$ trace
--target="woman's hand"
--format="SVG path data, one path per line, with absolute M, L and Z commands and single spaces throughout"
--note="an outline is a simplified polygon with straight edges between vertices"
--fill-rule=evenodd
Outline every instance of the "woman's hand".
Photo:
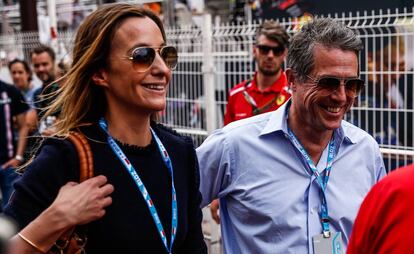
M 104 216 L 106 207 L 112 203 L 112 199 L 109 195 L 113 192 L 114 188 L 112 185 L 107 183 L 107 178 L 101 175 L 89 179 L 81 183 L 69 182 L 60 188 L 58 195 L 53 203 L 48 209 L 54 210 L 68 226 L 83 224 L 96 220 Z
M 58 195 L 52 204 L 17 235 L 12 238 L 9 242 L 9 250 L 5 253 L 12 254 L 35 253 L 46 253 L 60 236 L 75 225 L 85 224 L 100 218 L 105 215 L 105 208 L 112 203 L 112 199 L 109 195 L 113 192 L 114 188 L 112 185 L 107 183 L 107 178 L 101 175 L 89 179 L 81 183 L 69 182 L 60 188 Z

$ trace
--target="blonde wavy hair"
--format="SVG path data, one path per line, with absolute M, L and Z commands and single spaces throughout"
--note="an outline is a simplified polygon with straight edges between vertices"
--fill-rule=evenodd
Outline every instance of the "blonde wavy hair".
M 54 127 L 56 131 L 53 136 L 67 136 L 70 131 L 82 126 L 97 122 L 104 114 L 107 108 L 107 104 L 103 89 L 92 81 L 92 76 L 98 71 L 108 67 L 108 58 L 110 51 L 113 38 L 115 33 L 125 19 L 132 17 L 147 17 L 153 20 L 159 28 L 162 34 L 164 41 L 166 41 L 165 31 L 161 20 L 154 13 L 149 10 L 136 5 L 121 3 L 107 4 L 95 11 L 87 17 L 79 28 L 74 43 L 72 65 L 67 74 L 56 81 L 62 86 L 56 91 L 54 102 L 45 109 L 44 119 L 56 112 L 60 111 L 60 115 Z

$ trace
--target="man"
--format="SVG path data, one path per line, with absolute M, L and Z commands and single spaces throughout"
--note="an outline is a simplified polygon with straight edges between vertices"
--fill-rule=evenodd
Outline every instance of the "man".
M 400 118 L 399 131 L 400 139 L 403 145 L 407 147 L 414 147 L 414 138 L 413 134 L 414 130 L 414 105 L 413 107 L 414 101 L 414 86 L 413 69 L 411 69 L 409 74 L 407 74 L 400 78 L 399 85 L 399 90 L 403 96 L 405 104 L 404 103 L 403 110 L 400 110 L 398 117 Z M 405 119 L 403 123 L 401 123 L 401 119 Z
M 31 59 L 34 71 L 37 76 L 43 83 L 43 87 L 44 87 L 54 81 L 55 77 L 55 53 L 52 48 L 45 45 L 40 45 L 34 49 L 31 53 Z
M 372 186 L 386 173 L 378 145 L 370 135 L 342 119 L 353 103 L 363 86 L 363 81 L 359 79 L 358 53 L 362 48 L 362 43 L 352 30 L 330 19 L 317 19 L 305 25 L 292 39 L 287 56 L 287 77 L 292 93 L 292 99 L 275 111 L 235 122 L 213 133 L 197 150 L 200 167 L 200 189 L 203 196 L 202 206 L 208 204 L 212 199 L 220 198 L 222 233 L 225 253 L 323 253 L 324 248 L 343 253 L 349 238 L 356 214 L 363 199 Z
M 412 146 L 412 120 L 412 113 L 406 111 L 407 108 L 405 104 L 409 105 L 410 101 L 410 93 L 405 94 L 405 86 L 410 87 L 412 83 L 408 80 L 413 79 L 411 74 L 402 75 L 405 71 L 405 60 L 403 38 L 395 37 L 375 38 L 373 42 L 374 48 L 379 50 L 368 52 L 368 68 L 369 72 L 367 85 L 356 104 L 361 109 L 353 111 L 352 116 L 352 122 L 373 136 L 380 145 L 389 146 Z M 400 166 L 403 160 L 390 159 L 386 159 L 385 162 L 387 169 L 392 170 Z
M 23 161 L 23 156 L 26 144 L 27 138 L 28 127 L 25 120 L 26 112 L 29 108 L 25 102 L 23 96 L 17 88 L 0 81 L 0 186 L 3 197 L 2 204 L 0 207 L 0 212 L 7 203 L 13 190 L 13 184 L 19 175 L 14 171 Z M 16 146 L 13 127 L 14 122 L 14 118 L 17 125 L 18 137 L 18 141 Z
M 50 125 L 54 123 L 54 119 L 57 115 L 50 117 L 47 122 L 43 121 L 40 121 L 43 116 L 43 111 L 46 107 L 50 105 L 52 98 L 47 95 L 55 92 L 58 88 L 58 83 L 53 83 L 55 79 L 55 53 L 52 48 L 42 45 L 34 49 L 31 54 L 31 59 L 34 71 L 37 76 L 42 82 L 42 87 L 35 91 L 34 96 L 35 106 L 37 110 L 37 121 L 39 121 L 38 128 L 39 133 L 48 134 L 43 131 Z
M 253 55 L 257 65 L 257 70 L 252 79 L 246 80 L 238 84 L 230 91 L 224 119 L 225 126 L 231 122 L 267 112 L 275 110 L 291 97 L 288 89 L 286 75 L 282 69 L 282 65 L 286 55 L 289 42 L 289 36 L 284 28 L 277 22 L 272 20 L 270 21 L 265 21 L 258 29 L 256 33 L 256 44 L 253 49 Z M 217 199 L 211 203 L 210 208 L 213 220 L 219 223 L 220 219 L 218 211 L 219 203 Z
M 224 119 L 224 124 L 226 125 L 231 122 L 262 113 L 275 110 L 287 100 L 291 96 L 288 92 L 286 76 L 282 69 L 282 65 L 286 55 L 289 42 L 289 36 L 283 27 L 278 23 L 274 21 L 265 21 L 258 29 L 256 33 L 256 44 L 253 49 L 253 55 L 257 65 L 257 70 L 252 79 L 246 80 L 238 84 L 230 91 Z
M 362 204 L 355 222 L 347 252 L 349 254 L 370 254 L 393 253 L 412 253 L 413 240 L 412 239 L 412 232 L 414 224 L 414 163 L 403 168 L 401 168 L 391 173 L 372 188 Z

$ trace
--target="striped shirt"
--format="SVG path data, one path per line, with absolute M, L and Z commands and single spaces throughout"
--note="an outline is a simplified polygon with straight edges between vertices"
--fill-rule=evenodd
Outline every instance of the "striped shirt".
M 28 110 L 28 105 L 26 104 L 23 96 L 19 90 L 13 86 L 0 81 L 0 146 L 0 163 L 4 163 L 11 158 L 14 157 L 16 148 L 15 144 L 15 140 L 13 126 L 13 117 L 23 113 Z

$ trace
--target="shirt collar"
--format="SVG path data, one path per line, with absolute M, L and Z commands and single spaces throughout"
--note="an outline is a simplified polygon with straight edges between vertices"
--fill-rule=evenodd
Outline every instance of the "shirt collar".
M 280 92 L 283 90 L 287 83 L 287 79 L 286 75 L 284 71 L 281 71 L 281 75 L 280 76 L 272 85 L 272 86 L 264 91 L 262 92 L 270 92 L 268 91 L 276 92 Z M 253 79 L 250 86 L 247 87 L 247 89 L 251 91 L 260 92 L 257 86 L 257 72 L 255 72 Z
M 289 107 L 291 103 L 291 99 L 289 99 L 289 100 L 276 110 L 271 113 L 269 119 L 269 120 L 263 129 L 260 134 L 260 136 L 272 133 L 272 132 L 276 132 L 281 131 L 285 133 L 287 133 L 287 118 L 285 117 L 287 108 Z
M 349 129 L 350 131 L 350 129 L 342 124 L 340 125 L 342 126 L 338 129 L 336 131 L 338 135 L 337 135 L 340 139 L 342 142 L 346 142 L 352 144 L 356 144 L 357 142 L 356 138 L 351 135 Z M 349 122 L 348 124 L 350 124 Z M 344 123 L 344 120 L 343 121 Z
M 275 111 L 270 114 L 269 120 L 261 132 L 260 136 L 269 134 L 274 132 L 278 132 L 280 131 L 284 133 L 284 134 L 288 134 L 287 121 L 287 117 L 286 113 L 291 104 L 292 99 L 290 99 Z M 335 144 L 339 145 L 345 142 L 352 144 L 356 144 L 356 140 L 352 138 L 349 132 L 349 128 L 344 127 L 342 123 L 339 128 L 335 130 Z

